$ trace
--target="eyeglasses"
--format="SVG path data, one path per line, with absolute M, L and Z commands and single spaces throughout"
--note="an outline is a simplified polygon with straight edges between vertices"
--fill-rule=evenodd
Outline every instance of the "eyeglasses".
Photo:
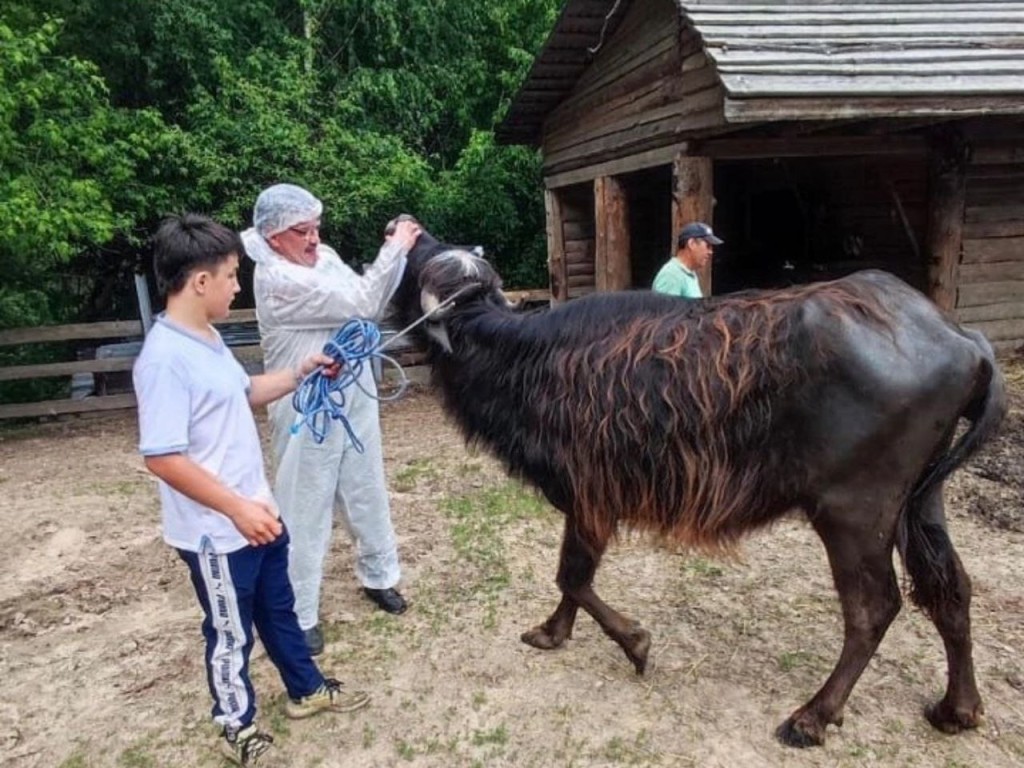
M 320 225 L 321 224 L 317 223 L 309 226 L 303 227 L 292 226 L 287 229 L 304 238 L 308 239 L 315 234 L 319 235 Z

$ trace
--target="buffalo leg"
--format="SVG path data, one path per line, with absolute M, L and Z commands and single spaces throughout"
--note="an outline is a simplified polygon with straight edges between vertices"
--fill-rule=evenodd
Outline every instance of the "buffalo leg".
M 626 618 L 605 604 L 593 591 L 592 582 L 607 542 L 590 546 L 581 539 L 571 518 L 567 518 L 561 550 L 557 581 L 563 596 L 555 611 L 546 622 L 524 633 L 521 638 L 526 644 L 543 649 L 558 648 L 571 634 L 578 608 L 582 606 L 598 623 L 604 632 L 620 646 L 633 664 L 638 674 L 644 671 L 650 644 L 649 633 L 633 621 Z
M 983 709 L 982 701 L 976 685 L 972 655 L 971 625 L 970 621 L 971 583 L 947 534 L 940 486 L 929 493 L 921 504 L 917 524 L 910 523 L 905 561 L 914 584 L 913 599 L 932 620 L 943 640 L 947 657 L 948 679 L 947 690 L 943 699 L 926 709 L 926 717 L 935 728 L 947 733 L 953 733 L 978 726 Z
M 823 744 L 828 723 L 841 725 L 844 705 L 853 687 L 874 653 L 901 605 L 900 593 L 892 562 L 893 537 L 880 539 L 874 530 L 832 524 L 820 518 L 814 524 L 825 545 L 842 608 L 844 621 L 844 643 L 835 669 L 822 687 L 809 702 L 794 712 L 776 731 L 779 741 L 791 746 L 804 747 Z M 840 521 L 841 514 L 831 515 L 831 520 Z

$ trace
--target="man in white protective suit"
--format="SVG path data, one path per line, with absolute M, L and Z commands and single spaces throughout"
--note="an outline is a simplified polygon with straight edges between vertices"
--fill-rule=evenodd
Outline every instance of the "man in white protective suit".
M 345 391 L 346 416 L 365 451 L 359 454 L 341 424 L 333 422 L 324 441 L 317 445 L 306 426 L 293 435 L 290 430 L 298 417 L 288 397 L 268 406 L 276 468 L 274 494 L 291 537 L 289 574 L 295 593 L 295 611 L 312 655 L 322 653 L 324 642 L 319 620 L 319 600 L 325 560 L 330 544 L 336 505 L 358 551 L 355 570 L 366 596 L 388 613 L 402 614 L 408 605 L 397 589 L 400 567 L 385 481 L 377 400 L 354 386 Z M 319 228 L 323 203 L 306 190 L 291 184 L 278 184 L 261 191 L 254 206 L 253 227 L 240 234 L 248 256 L 255 262 L 254 292 L 265 365 L 268 369 L 291 367 L 323 347 L 346 321 L 354 317 L 377 320 L 403 277 L 407 254 L 421 232 L 416 222 L 402 222 L 384 242 L 375 261 L 360 275 L 344 263 L 334 250 L 320 241 Z M 376 393 L 371 366 L 366 365 L 359 382 L 366 392 Z

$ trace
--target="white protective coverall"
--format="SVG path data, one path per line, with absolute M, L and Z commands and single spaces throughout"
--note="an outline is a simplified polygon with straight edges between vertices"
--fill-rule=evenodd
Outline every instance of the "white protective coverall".
M 274 494 L 291 536 L 289 574 L 295 594 L 295 609 L 301 629 L 316 627 L 325 558 L 330 546 L 335 501 L 357 550 L 356 573 L 364 588 L 381 589 L 393 588 L 400 580 L 400 569 L 385 480 L 377 400 L 353 386 L 345 391 L 346 417 L 365 448 L 362 455 L 355 450 L 341 423 L 333 422 L 323 443 L 317 445 L 305 425 L 294 436 L 289 430 L 299 417 L 287 396 L 268 406 L 276 468 Z M 404 274 L 407 248 L 385 242 L 374 262 L 360 275 L 345 264 L 334 250 L 320 243 L 316 265 L 309 268 L 286 260 L 273 249 L 255 227 L 241 233 L 247 254 L 256 264 L 254 278 L 256 309 L 266 370 L 295 367 L 310 354 L 322 351 L 324 345 L 347 320 L 357 317 L 374 320 L 381 315 Z M 370 365 L 364 367 L 360 382 L 369 393 L 377 392 Z

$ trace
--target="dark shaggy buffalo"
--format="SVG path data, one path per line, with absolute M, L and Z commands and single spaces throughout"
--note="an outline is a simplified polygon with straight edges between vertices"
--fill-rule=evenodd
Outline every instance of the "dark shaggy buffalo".
M 601 557 L 620 528 L 645 530 L 668 542 L 714 550 L 728 549 L 740 537 L 793 511 L 803 514 L 825 544 L 844 618 L 844 641 L 835 669 L 818 692 L 778 728 L 779 739 L 793 746 L 822 744 L 828 724 L 842 725 L 844 703 L 902 604 L 891 553 L 897 547 L 912 582 L 911 598 L 935 623 L 948 657 L 948 686 L 944 697 L 925 712 L 934 727 L 950 733 L 977 726 L 983 708 L 973 672 L 969 610 L 971 585 L 947 533 L 942 496 L 943 481 L 994 434 L 1005 413 L 1004 383 L 990 347 L 982 335 L 955 325 L 922 295 L 889 274 L 870 270 L 828 283 L 689 301 L 643 292 L 599 294 L 528 314 L 510 309 L 500 291 L 500 279 L 486 261 L 468 252 L 442 251 L 409 264 L 404 315 L 409 322 L 461 290 L 458 300 L 427 323 L 434 371 L 446 408 L 470 442 L 483 445 L 503 461 L 509 472 L 536 486 L 566 518 L 556 581 L 563 597 L 549 618 L 521 636 L 531 646 L 553 650 L 570 637 L 579 607 L 589 614 L 642 674 L 648 661 L 649 632 L 604 603 L 591 586 Z

